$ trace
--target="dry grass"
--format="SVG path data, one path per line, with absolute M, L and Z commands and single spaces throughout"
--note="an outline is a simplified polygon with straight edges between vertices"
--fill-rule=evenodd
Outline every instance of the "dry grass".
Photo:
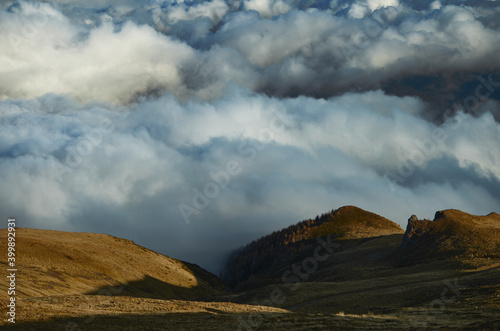
M 399 225 L 381 216 L 364 210 L 354 206 L 344 206 L 330 214 L 324 216 L 326 221 L 312 230 L 311 234 L 311 238 L 315 238 L 330 235 L 334 235 L 341 239 L 355 239 L 402 233 L 404 232 Z
M 103 234 L 65 232 L 17 228 L 16 233 L 16 241 L 18 277 L 17 282 L 18 289 L 17 296 L 23 298 L 56 295 L 94 293 L 111 289 L 116 294 L 158 298 L 191 299 L 202 299 L 210 297 L 220 292 L 223 286 L 213 286 L 214 276 L 208 277 L 195 267 L 137 245 L 130 241 Z M 5 283 L 0 283 L 0 300 L 6 300 Z M 6 242 L 6 229 L 1 229 L 0 234 L 0 242 Z M 2 261 L 6 261 L 6 249 L 2 249 Z
M 196 266 L 153 252 L 126 240 L 98 234 L 17 229 L 18 266 L 17 325 L 7 325 L 5 318 L 0 321 L 1 327 L 22 330 L 322 330 L 349 329 L 391 330 L 412 329 L 461 329 L 500 330 L 500 259 L 494 257 L 469 257 L 435 258 L 407 264 L 394 263 L 394 258 L 404 258 L 404 250 L 398 249 L 402 235 L 396 234 L 371 238 L 340 240 L 341 248 L 296 287 L 281 282 L 281 274 L 291 266 L 281 266 L 262 275 L 256 286 L 246 292 L 229 293 L 216 277 Z M 498 241 L 495 230 L 498 225 L 498 214 L 482 218 L 455 211 L 446 211 L 433 233 L 441 232 L 449 237 L 466 235 L 463 229 L 471 228 L 479 237 L 471 236 L 474 243 L 482 237 L 489 247 Z M 270 294 L 277 288 L 283 293 L 283 301 L 278 306 L 269 302 Z M 0 287 L 0 299 L 6 299 L 5 282 Z M 304 251 L 295 263 L 314 253 Z M 6 231 L 0 230 L 0 242 L 5 243 Z M 0 309 L 0 313 L 5 316 L 6 310 L 4 304 Z M 443 249 L 443 245 L 426 249 Z

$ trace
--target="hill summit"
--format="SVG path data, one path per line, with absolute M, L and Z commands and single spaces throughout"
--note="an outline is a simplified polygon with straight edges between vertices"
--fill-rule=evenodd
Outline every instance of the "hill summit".
M 475 216 L 455 210 L 438 211 L 433 221 L 410 217 L 406 232 L 387 219 L 352 206 L 347 206 L 299 223 L 260 239 L 237 251 L 228 266 L 234 291 L 229 291 L 217 277 L 195 265 L 180 261 L 139 246 L 130 241 L 102 234 L 78 233 L 16 228 L 16 265 L 19 269 L 16 279 L 16 330 L 104 330 L 143 329 L 187 330 L 253 330 L 356 329 L 385 330 L 442 328 L 499 330 L 500 264 L 500 215 Z M 7 229 L 0 229 L 0 242 L 7 242 Z M 4 316 L 12 309 L 4 304 L 0 311 Z M 4 318 L 0 323 L 2 330 L 10 323 Z M 4 290 L 0 299 L 9 300 Z
M 354 206 L 346 206 L 318 216 L 314 219 L 308 219 L 263 237 L 237 250 L 230 258 L 223 272 L 222 276 L 228 284 L 235 285 L 256 273 L 294 260 L 301 252 L 310 248 L 314 243 L 316 238 L 329 236 L 337 240 L 357 239 L 405 233 L 399 225 L 381 216 Z
M 331 235 L 338 239 L 353 239 L 368 238 L 378 236 L 402 233 L 404 232 L 399 225 L 381 216 L 354 206 L 345 206 L 326 214 L 322 215 L 312 222 L 306 221 L 311 231 L 310 239 Z
M 500 257 L 500 215 L 494 212 L 487 215 L 481 216 L 472 215 L 458 210 L 451 209 L 436 212 L 434 220 L 420 220 L 414 215 L 408 220 L 408 224 L 402 240 L 401 246 L 408 257 L 419 260 L 433 258 L 445 258 L 455 256 L 462 258 L 477 258 Z

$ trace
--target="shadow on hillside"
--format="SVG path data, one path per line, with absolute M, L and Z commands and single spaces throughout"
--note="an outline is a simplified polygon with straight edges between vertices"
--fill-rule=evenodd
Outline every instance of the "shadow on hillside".
M 275 259 L 263 257 L 264 263 L 255 263 L 252 270 L 241 268 L 239 272 L 242 280 L 232 288 L 237 292 L 243 292 L 271 284 L 281 284 L 283 276 L 286 272 L 291 273 L 293 264 L 301 266 L 303 262 L 314 258 L 317 251 L 319 255 L 327 256 L 325 261 L 317 261 L 317 268 L 307 274 L 307 278 L 302 282 L 321 281 L 343 281 L 371 277 L 374 269 L 390 268 L 391 262 L 388 258 L 401 245 L 402 234 L 391 234 L 366 238 L 331 240 L 331 254 L 319 243 L 318 239 L 310 239 L 288 244 L 277 248 L 280 258 Z M 329 242 L 328 237 L 321 237 L 322 242 Z
M 126 283 L 112 286 L 111 285 L 100 288 L 95 291 L 84 293 L 88 295 L 127 296 L 139 298 L 148 298 L 170 300 L 181 300 L 216 301 L 216 297 L 228 293 L 228 289 L 224 283 L 216 276 L 195 264 L 179 261 L 183 264 L 183 268 L 191 273 L 196 282 L 197 286 L 189 287 L 180 286 L 165 282 L 149 275 L 144 275 L 143 279 L 131 281 Z
M 66 331 L 101 330 L 180 330 L 235 330 L 239 329 L 244 330 L 249 330 L 253 329 L 249 323 L 258 323 L 258 325 L 265 325 L 266 321 L 273 320 L 273 317 L 282 314 L 266 312 L 267 313 L 224 313 L 220 314 L 204 313 L 173 313 L 140 315 L 136 314 L 102 315 L 79 317 L 69 317 L 53 318 L 47 321 L 33 322 L 23 322 L 18 320 L 16 325 L 2 325 L 0 328 L 8 330 L 62 330 Z
M 414 320 L 409 316 L 405 318 L 372 318 L 368 316 L 347 316 L 327 315 L 323 316 L 271 313 L 226 313 L 222 314 L 200 313 L 169 313 L 165 314 L 136 315 L 132 314 L 89 316 L 78 318 L 56 318 L 42 322 L 31 322 L 25 323 L 19 322 L 14 326 L 1 326 L 7 330 L 50 330 L 79 331 L 89 330 L 93 331 L 124 330 L 197 330 L 212 331 L 219 330 L 223 331 L 230 330 L 270 330 L 283 331 L 311 329 L 326 330 L 342 329 L 347 330 L 354 329 L 375 330 L 398 330 L 405 329 L 416 330 L 419 323 L 415 324 Z M 500 322 L 492 320 L 481 320 L 479 316 L 471 316 L 464 319 L 462 325 L 473 325 L 473 329 L 494 330 L 500 326 Z M 431 325 L 435 328 L 447 328 L 446 321 L 441 321 L 441 317 L 433 318 Z
M 148 275 L 145 275 L 141 280 L 133 281 L 127 283 L 114 286 L 105 286 L 95 291 L 84 293 L 90 295 L 121 296 L 127 296 L 139 298 L 168 299 L 189 300 L 205 300 L 210 298 L 213 293 L 198 286 L 192 287 L 191 288 L 187 287 L 178 286 L 164 282 Z

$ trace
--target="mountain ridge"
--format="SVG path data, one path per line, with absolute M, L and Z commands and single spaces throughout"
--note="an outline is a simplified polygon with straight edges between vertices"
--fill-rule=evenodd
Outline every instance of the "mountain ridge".
M 395 223 L 381 216 L 355 206 L 347 205 L 318 216 L 314 219 L 308 219 L 274 232 L 250 243 L 233 252 L 221 275 L 228 284 L 234 286 L 243 281 L 253 273 L 291 261 L 302 251 L 312 244 L 311 240 L 323 237 L 330 236 L 336 240 L 358 239 L 404 233 L 403 229 Z
M 446 209 L 448 210 L 437 211 L 433 220 L 420 220 L 414 215 L 409 219 L 406 230 L 401 243 L 401 247 L 407 258 L 413 263 L 426 259 L 446 258 L 467 259 L 489 257 L 491 256 L 500 257 L 500 215 L 494 212 L 484 215 L 474 215 L 455 209 Z
M 274 246 L 275 251 L 281 248 L 291 249 L 294 255 L 251 275 L 251 279 L 231 289 L 227 288 L 219 278 L 198 266 L 151 251 L 128 240 L 102 234 L 83 233 L 17 228 L 16 245 L 18 274 L 16 288 L 17 322 L 13 329 L 88 330 L 141 329 L 194 330 L 263 329 L 288 331 L 318 328 L 324 330 L 339 329 L 363 329 L 392 330 L 426 328 L 489 329 L 499 326 L 500 290 L 500 256 L 461 255 L 445 246 L 425 245 L 444 238 L 460 239 L 472 231 L 478 235 L 464 244 L 476 244 L 485 236 L 497 245 L 500 215 L 493 213 L 483 216 L 472 215 L 455 210 L 438 211 L 433 221 L 410 217 L 406 231 L 394 226 L 382 217 L 350 205 L 319 216 L 317 222 L 310 220 L 299 222 L 294 242 Z M 305 231 L 301 225 L 316 224 L 316 229 L 335 221 L 329 218 L 337 219 L 339 226 L 327 227 L 328 237 L 314 237 L 325 233 Z M 422 224 L 421 236 L 408 246 L 402 247 L 403 237 Z M 412 254 L 419 256 L 421 248 L 446 255 L 411 260 Z M 372 222 L 371 231 L 359 231 L 359 225 Z M 0 231 L 0 242 L 6 242 L 6 228 Z M 5 315 L 9 307 L 2 305 L 0 312 Z M 7 327 L 7 321 L 1 320 L 0 325 Z

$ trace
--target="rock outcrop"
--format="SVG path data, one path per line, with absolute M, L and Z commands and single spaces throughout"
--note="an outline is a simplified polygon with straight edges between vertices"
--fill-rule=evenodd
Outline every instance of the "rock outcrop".
M 432 226 L 431 221 L 427 220 L 419 220 L 416 215 L 412 215 L 408 220 L 407 228 L 403 236 L 401 247 L 406 247 L 419 242 L 429 231 Z
M 479 216 L 473 215 L 457 210 L 450 209 L 436 212 L 433 221 L 427 220 L 420 220 L 413 214 L 408 221 L 407 227 L 401 243 L 401 248 L 407 249 L 409 259 L 413 252 L 413 258 L 421 259 L 463 255 L 469 257 L 486 257 L 499 255 L 500 249 L 500 215 L 493 213 L 483 216 Z

